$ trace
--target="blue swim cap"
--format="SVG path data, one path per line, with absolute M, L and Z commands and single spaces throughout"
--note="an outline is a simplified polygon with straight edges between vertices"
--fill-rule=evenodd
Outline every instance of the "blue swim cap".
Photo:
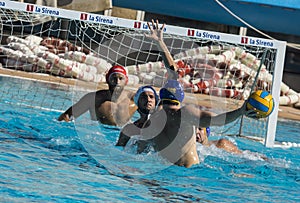
M 144 92 L 149 91 L 154 93 L 155 99 L 156 104 L 157 104 L 159 99 L 158 94 L 157 94 L 155 89 L 151 86 L 141 86 L 137 91 L 134 97 L 134 102 L 138 107 L 138 102 L 140 95 Z
M 211 136 L 210 135 L 210 131 L 211 133 L 210 127 L 206 127 L 205 131 L 206 130 L 207 137 Z
M 184 98 L 184 92 L 183 88 L 180 83 L 176 80 L 168 80 L 165 84 L 163 88 L 161 88 L 160 93 L 160 97 L 162 101 L 167 100 L 175 102 L 182 102 Z

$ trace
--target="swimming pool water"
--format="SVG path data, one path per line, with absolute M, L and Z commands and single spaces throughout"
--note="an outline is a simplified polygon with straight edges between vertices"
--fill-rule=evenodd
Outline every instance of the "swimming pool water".
M 0 142 L 1 146 L 0 161 L 0 202 L 7 202 L 242 202 L 299 202 L 300 180 L 300 148 L 266 148 L 260 143 L 237 137 L 228 138 L 237 143 L 238 147 L 246 151 L 241 155 L 233 155 L 212 147 L 206 147 L 198 146 L 199 156 L 203 163 L 188 169 L 169 164 L 154 154 L 135 155 L 129 146 L 125 150 L 114 146 L 119 132 L 119 128 L 102 125 L 89 120 L 88 113 L 70 123 L 56 121 L 60 113 L 71 105 L 73 92 L 45 84 L 10 78 L 1 79 L 1 92 L 7 92 L 1 95 L 0 104 Z M 276 139 L 299 142 L 300 122 L 286 120 L 279 120 Z M 21 94 L 23 100 L 19 102 L 16 88 L 20 94 L 26 90 L 27 94 Z M 268 157 L 267 162 L 259 158 L 262 154 Z M 33 95 L 27 92 L 35 92 L 36 87 L 41 93 Z M 42 98 L 45 91 L 50 94 L 48 98 Z M 32 104 L 32 98 L 36 99 L 36 103 Z

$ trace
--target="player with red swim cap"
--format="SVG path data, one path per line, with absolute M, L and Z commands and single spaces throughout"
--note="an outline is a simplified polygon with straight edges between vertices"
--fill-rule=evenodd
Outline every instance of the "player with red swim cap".
M 111 67 L 106 75 L 106 81 L 108 85 L 108 90 L 99 90 L 95 92 L 91 92 L 83 96 L 77 103 L 72 106 L 59 117 L 58 120 L 61 121 L 61 120 L 70 121 L 71 117 L 77 118 L 78 117 L 89 110 L 92 120 L 97 120 L 104 124 L 119 126 L 126 124 L 131 117 L 133 115 L 137 108 L 134 104 L 133 97 L 135 93 L 123 90 L 128 81 L 127 70 L 123 67 L 118 65 Z
M 134 102 L 134 95 L 135 93 L 124 90 L 125 85 L 127 85 L 128 79 L 127 72 L 125 68 L 121 66 L 117 65 L 111 68 L 106 75 L 106 81 L 108 85 L 108 90 L 100 90 L 86 94 L 80 100 L 59 116 L 58 121 L 69 121 L 72 117 L 76 118 L 89 110 L 92 120 L 97 120 L 104 124 L 119 126 L 122 126 L 128 122 L 134 113 L 136 111 L 137 107 Z M 145 35 L 148 38 L 153 40 L 161 54 L 165 65 L 168 69 L 172 69 L 174 66 L 174 62 L 172 57 L 163 40 L 164 25 L 160 28 L 158 28 L 158 21 L 152 21 L 152 27 L 149 22 L 148 25 L 150 32 L 149 34 Z
M 126 85 L 128 82 L 128 78 L 126 69 L 122 66 L 117 65 L 115 66 L 114 66 L 110 69 L 109 70 L 107 74 L 106 75 L 106 81 L 108 84 L 110 80 L 112 75 L 116 73 L 119 73 L 123 75 L 126 79 Z

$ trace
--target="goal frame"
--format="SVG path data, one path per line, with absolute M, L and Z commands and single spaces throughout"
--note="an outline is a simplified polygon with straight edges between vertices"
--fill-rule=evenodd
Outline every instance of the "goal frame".
M 286 42 L 282 41 L 265 39 L 248 36 L 244 36 L 203 30 L 170 25 L 166 25 L 164 32 L 166 33 L 173 34 L 185 37 L 189 37 L 226 42 L 237 44 L 256 46 L 275 49 L 277 50 L 274 73 L 273 71 L 273 81 L 271 93 L 272 93 L 275 103 L 274 111 L 269 117 L 267 123 L 267 132 L 266 132 L 264 145 L 267 147 L 274 147 L 275 137 L 276 133 L 279 104 L 280 91 L 281 87 L 284 65 L 286 46 Z M 0 8 L 10 9 L 38 14 L 47 15 L 55 18 L 56 17 L 84 21 L 88 23 L 96 23 L 133 29 L 139 29 L 146 32 L 148 28 L 147 22 L 140 21 L 108 16 L 85 12 L 75 11 L 32 4 L 5 0 L 6 1 L 0 1 Z

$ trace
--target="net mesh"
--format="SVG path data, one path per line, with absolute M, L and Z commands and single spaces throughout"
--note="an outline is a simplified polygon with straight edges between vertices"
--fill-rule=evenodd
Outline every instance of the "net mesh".
M 13 71 L 9 73 L 15 76 L 26 77 L 32 80 L 42 80 L 48 82 L 55 83 L 56 88 L 71 89 L 76 80 L 94 84 L 105 83 L 105 73 L 112 65 L 117 64 L 125 66 L 129 74 L 129 86 L 134 88 L 142 84 L 149 84 L 160 88 L 166 80 L 166 71 L 160 54 L 155 44 L 144 36 L 146 29 L 122 27 L 109 24 L 109 19 L 103 24 L 83 20 L 63 18 L 45 15 L 22 11 L 0 8 L 0 38 L 1 42 L 0 49 L 0 59 L 2 70 Z M 264 46 L 252 46 L 248 44 L 232 43 L 220 40 L 217 33 L 201 32 L 202 38 L 196 37 L 199 33 L 193 34 L 193 37 L 179 35 L 166 32 L 164 36 L 165 42 L 178 65 L 179 80 L 183 85 L 187 94 L 187 102 L 192 101 L 196 94 L 198 103 L 218 113 L 240 106 L 242 101 L 248 98 L 253 85 L 255 90 L 260 89 L 270 91 L 272 86 L 272 76 L 275 66 L 277 50 Z M 50 92 L 46 89 L 39 88 L 35 86 L 35 88 L 23 88 L 19 91 L 11 91 L 2 87 L 0 95 L 9 93 L 14 95 L 12 100 L 34 104 L 42 108 L 49 107 L 63 112 L 70 103 L 58 105 L 56 101 L 55 91 Z M 240 119 L 229 125 L 214 130 L 215 134 L 238 134 L 241 125 L 243 125 L 242 135 L 264 137 L 267 129 L 267 119 L 256 120 L 244 118 L 243 124 Z M 73 91 L 77 100 L 83 91 Z M 260 65 L 261 69 L 257 81 L 254 80 Z M 268 51 L 262 65 L 261 64 L 263 53 Z M 106 20 L 97 15 L 98 21 Z M 38 102 L 37 97 L 46 98 Z M 265 43 L 259 41 L 255 43 Z M 255 131 L 252 126 L 256 126 Z

